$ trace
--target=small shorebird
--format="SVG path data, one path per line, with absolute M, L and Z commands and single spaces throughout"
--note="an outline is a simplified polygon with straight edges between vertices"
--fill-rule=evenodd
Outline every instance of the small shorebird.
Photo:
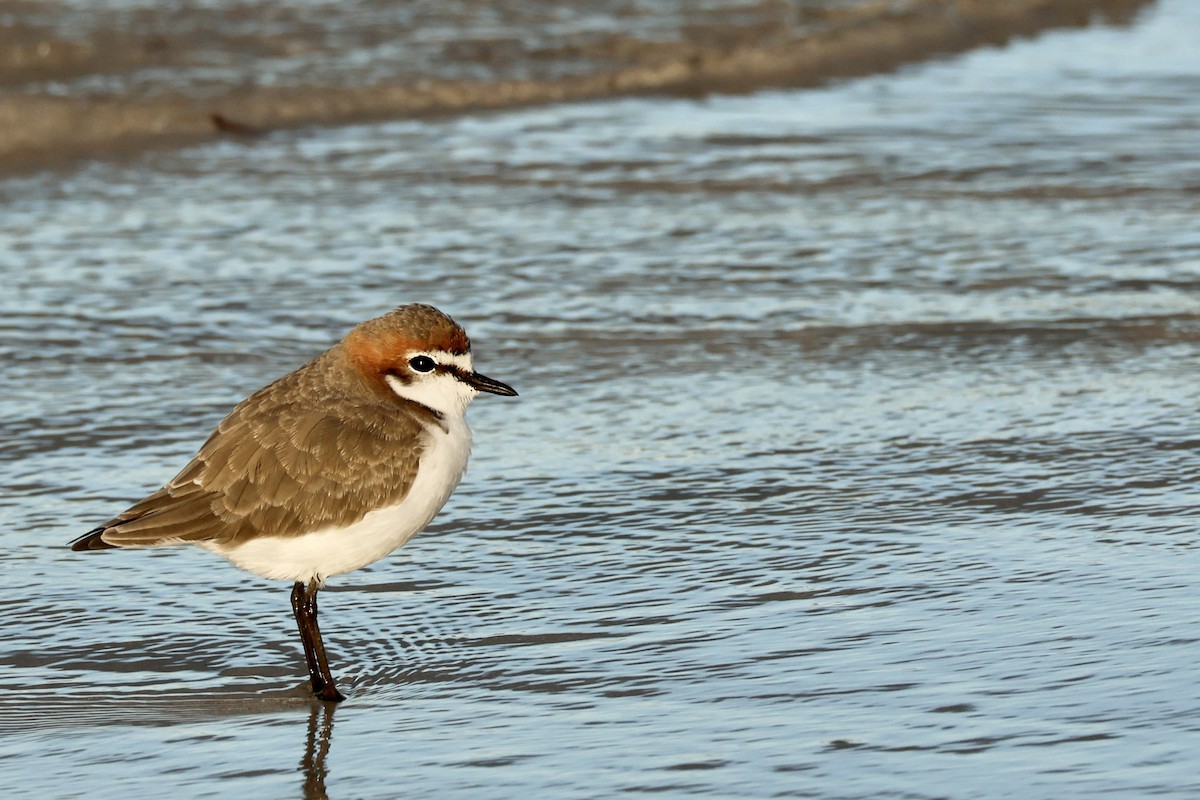
M 237 566 L 266 578 L 294 581 L 291 597 L 315 696 L 331 703 L 344 700 L 331 674 L 317 622 L 317 592 L 331 576 L 353 571 L 384 557 L 424 528 L 446 501 L 465 472 L 472 437 L 463 415 L 479 392 L 516 396 L 512 387 L 474 372 L 467 333 L 445 313 L 426 305 L 406 305 L 354 327 L 343 340 L 307 364 L 259 390 L 235 407 L 180 473 L 159 490 L 70 544 L 74 551 L 194 544 L 223 556 Z

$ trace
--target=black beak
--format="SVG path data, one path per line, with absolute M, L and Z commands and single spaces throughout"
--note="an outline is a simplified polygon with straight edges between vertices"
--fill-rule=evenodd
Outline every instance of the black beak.
M 504 383 L 487 377 L 477 372 L 473 372 L 466 375 L 461 378 L 465 383 L 482 392 L 486 392 L 506 396 L 517 396 L 518 393 L 511 387 Z

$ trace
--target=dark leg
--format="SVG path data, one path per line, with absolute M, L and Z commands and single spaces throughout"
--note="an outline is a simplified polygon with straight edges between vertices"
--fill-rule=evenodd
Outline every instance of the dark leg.
M 306 608 L 305 583 L 297 581 L 294 585 L 291 595 L 291 603 L 301 638 L 312 687 L 315 694 L 323 688 L 323 679 L 320 674 L 310 636 L 310 625 L 307 620 L 309 610 Z
M 291 597 L 293 611 L 296 618 L 301 637 L 314 694 L 321 700 L 332 702 L 340 702 L 345 698 L 336 688 L 335 681 L 330 671 L 317 620 L 318 613 L 316 596 L 319 587 L 315 579 L 306 586 L 301 582 L 295 582 Z

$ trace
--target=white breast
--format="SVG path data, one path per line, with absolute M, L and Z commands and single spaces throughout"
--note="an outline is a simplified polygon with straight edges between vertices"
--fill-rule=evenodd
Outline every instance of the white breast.
M 203 547 L 224 556 L 239 567 L 267 578 L 306 582 L 315 579 L 321 584 L 328 577 L 356 570 L 386 556 L 422 530 L 442 507 L 458 483 L 465 470 L 471 446 L 471 432 L 462 416 L 446 417 L 447 431 L 434 427 L 428 430 L 429 441 L 422 456 L 416 479 L 402 502 L 369 512 L 359 521 L 347 527 L 323 529 L 293 537 L 259 536 L 233 546 L 201 542 Z

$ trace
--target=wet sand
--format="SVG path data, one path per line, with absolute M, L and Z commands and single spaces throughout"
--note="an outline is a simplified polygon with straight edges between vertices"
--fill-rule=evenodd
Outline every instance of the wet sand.
M 102 14 L 66 0 L 56 3 L 0 2 L 0 68 L 0 172 L 21 172 L 87 158 L 107 158 L 227 136 L 245 136 L 276 129 L 339 124 L 634 95 L 688 96 L 814 85 L 833 79 L 886 71 L 909 62 L 1005 41 L 1052 27 L 1085 25 L 1099 16 L 1121 19 L 1153 0 L 1017 0 L 1001 4 L 985 0 L 935 0 L 792 3 L 768 1 L 750 5 L 708 5 L 703 12 L 665 2 L 646 9 L 615 3 L 590 6 L 591 13 L 533 1 L 502 11 L 482 2 L 393 4 L 370 0 L 342 4 L 336 13 L 324 5 L 291 7 L 273 3 L 225 3 L 190 9 L 161 10 L 116 4 Z

